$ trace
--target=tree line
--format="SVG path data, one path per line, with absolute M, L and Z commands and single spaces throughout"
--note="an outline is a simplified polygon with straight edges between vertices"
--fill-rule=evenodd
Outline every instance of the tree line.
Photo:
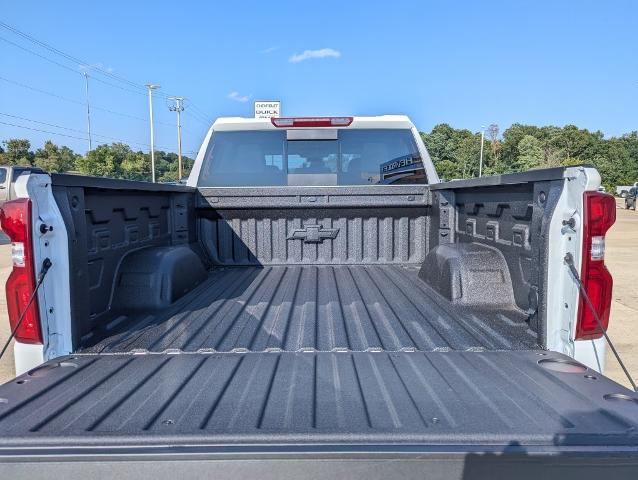
M 514 124 L 502 132 L 496 124 L 492 124 L 485 131 L 483 175 L 489 175 L 525 171 L 531 169 L 582 164 L 592 164 L 600 171 L 604 186 L 611 192 L 616 185 L 627 185 L 638 181 L 638 131 L 616 137 L 604 138 L 603 132 L 581 129 L 572 125 L 561 127 Z M 87 175 L 137 180 L 151 180 L 150 155 L 141 151 L 133 151 L 128 145 L 117 143 L 101 145 L 81 156 L 69 148 L 47 141 L 42 148 L 32 151 L 30 142 L 25 139 L 10 139 L 3 142 L 0 148 L 0 165 L 28 165 L 37 166 L 49 172 L 69 172 Z M 478 177 L 481 142 L 481 134 L 465 129 L 456 129 L 447 124 L 438 124 L 429 132 L 420 132 L 441 178 L 447 180 Z M 156 176 L 159 181 L 177 181 L 177 154 L 170 152 L 156 151 Z M 183 157 L 184 176 L 188 175 L 193 162 L 191 158 Z
M 540 127 L 515 123 L 501 133 L 497 124 L 491 124 L 485 132 L 483 175 L 488 175 L 526 171 L 531 169 L 584 164 L 593 164 L 600 172 L 603 184 L 612 193 L 617 185 L 627 185 L 638 181 L 638 132 L 636 131 L 617 137 L 604 138 L 603 132 L 584 130 L 570 124 L 564 127 L 548 126 Z M 478 176 L 481 141 L 481 134 L 465 129 L 456 129 L 446 124 L 438 124 L 428 133 L 422 131 L 421 135 L 440 176 L 447 180 Z
M 33 151 L 28 139 L 10 139 L 2 142 L 0 149 L 0 165 L 26 165 L 39 167 L 46 171 L 56 173 L 75 173 L 85 175 L 134 180 L 151 181 L 151 166 L 150 153 L 132 150 L 128 145 L 121 143 L 103 144 L 83 155 L 76 153 L 67 146 L 60 146 L 50 141 L 46 141 L 42 147 Z M 178 180 L 178 155 L 171 152 L 155 151 L 156 178 L 159 182 L 173 182 Z M 193 159 L 182 156 L 184 177 L 187 177 L 193 164 Z

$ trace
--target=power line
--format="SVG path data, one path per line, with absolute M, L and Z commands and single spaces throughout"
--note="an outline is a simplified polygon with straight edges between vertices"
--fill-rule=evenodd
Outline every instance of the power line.
M 44 90 L 34 87 L 0 76 L 0 80 L 19 86 L 26 89 L 47 95 L 75 104 L 84 105 L 84 103 L 76 100 L 61 96 L 57 94 Z
M 60 99 L 75 104 L 85 106 L 85 102 L 83 102 L 59 95 L 49 91 L 44 90 L 0 76 L 0 80 L 19 86 L 23 88 Z M 108 113 L 125 117 L 148 123 L 148 119 L 120 112 L 97 106 L 92 106 L 93 109 L 103 111 Z M 172 127 L 174 125 L 163 122 L 156 122 L 159 124 Z
M 139 95 L 145 96 L 147 95 L 143 92 L 139 91 L 135 91 L 115 84 L 106 81 L 97 77 L 93 76 L 91 76 L 92 80 L 94 80 L 106 85 L 134 94 Z
M 51 52 L 63 57 L 81 66 L 82 65 L 92 69 L 92 70 L 97 71 L 106 76 L 138 88 L 143 88 L 139 83 L 131 81 L 127 79 L 95 65 L 93 65 L 58 49 L 49 44 L 38 39 L 5 23 L 0 21 L 0 27 L 4 28 Z
M 0 115 L 16 119 L 30 122 L 51 127 L 79 133 L 85 133 L 84 131 L 72 128 L 54 124 L 35 120 L 24 117 L 4 113 L 0 111 Z M 82 140 L 86 140 L 86 137 L 80 137 L 31 127 L 4 122 L 0 121 L 1 124 L 8 125 L 15 127 L 61 136 Z M 92 133 L 93 136 L 104 138 L 117 141 L 123 143 L 139 145 L 149 147 L 149 144 L 141 142 L 132 141 L 106 135 Z M 163 146 L 157 146 L 163 150 L 169 151 L 171 150 Z
M 83 66 L 115 80 L 119 81 L 140 90 L 141 91 L 133 91 L 93 77 L 92 78 L 103 83 L 122 90 L 137 94 L 145 95 L 145 88 L 143 84 L 135 82 L 115 74 L 96 65 L 93 65 L 58 49 L 47 43 L 36 38 L 31 35 L 5 23 L 0 21 L 0 27 L 5 29 L 53 53 L 73 62 L 79 66 Z M 73 68 L 69 67 L 6 39 L 2 38 L 5 41 L 21 49 L 46 60 L 70 71 L 77 72 Z M 199 110 L 208 123 L 212 123 L 205 113 L 200 110 L 196 106 L 191 104 L 192 109 Z M 158 92 L 157 95 L 167 100 L 169 97 L 176 96 L 166 93 Z
M 60 50 L 47 43 L 40 40 L 5 23 L 0 21 L 0 27 L 5 29 L 47 50 L 68 60 L 104 75 L 132 87 L 143 89 L 142 85 L 115 74 L 95 65 L 90 65 L 84 61 Z M 1 40 L 19 49 L 75 74 L 83 74 L 80 71 L 3 37 L 0 37 Z M 46 95 L 71 103 L 84 106 L 85 103 L 25 84 L 0 77 L 0 80 L 16 85 L 20 87 Z M 195 105 L 191 104 L 193 111 L 187 113 L 194 119 L 208 126 L 212 123 L 208 116 Z M 128 118 L 147 123 L 148 119 L 98 106 L 93 106 L 93 109 L 115 115 Z M 134 90 L 109 82 L 93 75 L 93 80 L 114 88 L 137 95 L 146 95 L 142 91 Z M 162 92 L 157 92 L 159 96 L 169 100 L 171 96 Z M 165 122 L 157 121 L 159 125 L 172 126 Z M 148 145 L 138 142 L 130 142 L 142 145 Z M 114 138 L 101 135 L 95 135 L 107 138 Z
M 60 63 L 36 52 L 18 44 L 0 36 L 0 40 L 1 40 L 31 54 L 43 59 L 60 67 L 70 71 L 74 73 L 81 73 L 76 70 L 66 65 Z
M 190 114 L 195 118 L 207 124 L 213 123 L 206 117 L 206 116 L 200 113 L 196 110 L 189 110 Z
M 0 115 L 16 119 L 21 120 L 37 123 L 43 125 L 61 129 L 81 133 L 85 133 L 83 130 L 75 129 L 54 124 L 35 120 L 20 116 L 0 112 Z
M 29 127 L 15 124 L 11 123 L 5 122 L 0 121 L 0 124 L 29 130 L 41 132 L 64 137 L 71 138 L 84 141 L 86 139 L 85 138 L 61 133 L 48 131 L 46 130 Z
M 193 104 L 191 104 L 191 109 L 198 113 L 204 118 L 208 121 L 209 124 L 212 124 L 213 122 L 209 116 L 195 105 Z
M 67 70 L 75 74 L 82 75 L 83 73 L 66 65 L 60 63 L 50 58 L 40 54 L 34 51 L 0 36 L 0 40 L 10 44 L 20 49 L 49 62 Z M 92 79 L 101 83 L 133 94 L 145 96 L 143 92 L 129 89 L 106 81 L 98 77 L 92 76 Z
M 103 68 L 85 61 L 63 51 L 45 42 L 38 39 L 27 33 L 0 21 L 0 27 L 10 31 L 15 34 L 43 48 L 76 64 L 100 73 L 108 77 L 126 84 L 141 90 L 145 89 L 144 85 L 115 74 Z M 72 68 L 58 63 L 51 59 L 47 59 L 48 60 L 64 68 L 73 70 Z M 157 94 L 162 97 L 168 97 L 171 95 L 164 93 Z M 46 58 L 41 55 L 31 51 L 29 52 L 46 59 Z M 14 43 L 13 44 L 24 50 L 29 50 Z M 146 93 L 142 92 L 135 92 L 143 95 Z M 114 86 L 112 83 L 108 85 Z
M 210 126 L 210 122 L 208 122 L 195 115 L 193 112 L 189 111 L 185 111 L 185 113 L 194 119 L 205 125 Z

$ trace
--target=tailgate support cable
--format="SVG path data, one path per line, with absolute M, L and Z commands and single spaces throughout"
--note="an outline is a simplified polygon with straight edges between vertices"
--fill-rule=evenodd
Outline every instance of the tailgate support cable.
M 564 259 L 576 281 L 588 307 L 591 311 L 603 335 L 610 347 L 614 355 L 631 385 L 634 391 L 638 392 L 638 389 L 634 381 L 621 358 L 603 326 L 599 316 L 593 305 L 576 269 L 574 264 L 574 260 L 572 254 L 568 252 Z
M 45 258 L 42 264 L 42 266 L 37 278 L 37 282 L 34 290 L 30 296 L 27 302 L 26 306 L 19 317 L 17 322 L 5 344 L 0 352 L 0 359 L 2 358 L 10 344 L 22 322 L 36 295 L 38 290 L 42 283 L 46 274 L 52 265 L 50 258 Z

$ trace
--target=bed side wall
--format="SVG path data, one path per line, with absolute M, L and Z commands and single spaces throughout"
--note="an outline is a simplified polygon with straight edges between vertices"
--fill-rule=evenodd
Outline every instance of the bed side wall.
M 156 190 L 138 189 L 124 181 L 120 189 L 60 184 L 53 182 L 53 192 L 67 227 L 69 242 L 73 343 L 76 347 L 91 341 L 91 337 L 99 336 L 113 318 L 117 306 L 113 301 L 118 276 L 121 266 L 132 253 L 151 247 L 163 247 L 183 245 L 195 246 L 196 236 L 194 216 L 194 190 L 163 189 L 159 186 Z
M 474 243 L 484 247 L 484 251 L 498 251 L 498 259 L 503 259 L 506 270 L 502 276 L 511 284 L 514 303 L 512 307 L 523 311 L 528 315 L 530 328 L 538 334 L 541 346 L 545 341 L 545 315 L 547 264 L 549 226 L 565 180 L 557 179 L 506 184 L 467 186 L 462 188 L 434 189 L 432 193 L 432 226 L 429 241 L 433 253 L 439 245 Z M 480 294 L 485 298 L 502 297 L 502 291 L 498 289 L 498 282 L 483 281 Z M 487 271 L 500 275 L 498 262 L 491 262 L 482 266 L 472 273 L 483 278 Z M 431 278 L 430 282 L 436 282 L 437 278 Z

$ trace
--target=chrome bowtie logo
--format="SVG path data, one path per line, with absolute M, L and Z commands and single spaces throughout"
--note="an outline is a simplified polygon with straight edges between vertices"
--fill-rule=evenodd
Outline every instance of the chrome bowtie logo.
M 287 239 L 297 239 L 301 240 L 305 243 L 320 243 L 327 239 L 335 239 L 340 229 L 336 228 L 324 228 L 320 225 L 306 225 L 301 229 L 294 229 Z

